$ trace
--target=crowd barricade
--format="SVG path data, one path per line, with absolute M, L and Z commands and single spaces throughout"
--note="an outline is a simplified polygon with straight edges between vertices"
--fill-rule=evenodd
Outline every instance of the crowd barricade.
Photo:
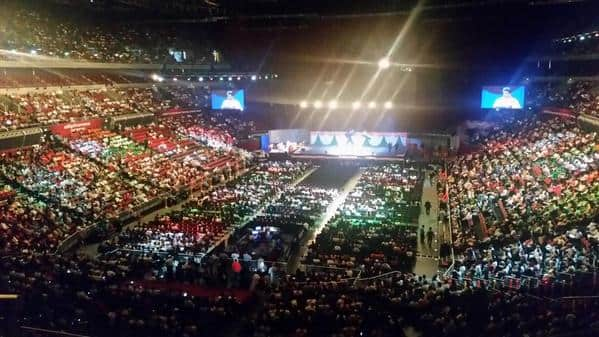
M 548 277 L 542 278 L 531 276 L 522 276 L 518 277 L 510 275 L 497 278 L 493 277 L 482 278 L 478 277 L 454 277 L 444 274 L 443 277 L 449 282 L 459 288 L 481 288 L 489 290 L 506 291 L 518 291 L 533 296 L 556 299 L 594 296 L 599 293 L 599 270 L 593 270 L 595 271 L 570 273 L 560 273 L 555 277 Z
M 20 337 L 88 337 L 90 336 L 73 333 L 70 333 L 62 331 L 46 329 L 37 328 L 25 326 L 20 326 Z

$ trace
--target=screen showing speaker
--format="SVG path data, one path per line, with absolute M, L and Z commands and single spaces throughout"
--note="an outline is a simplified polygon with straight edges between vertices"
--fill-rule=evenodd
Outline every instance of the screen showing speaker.
M 482 88 L 481 108 L 486 109 L 521 109 L 524 107 L 525 99 L 525 86 L 486 86 Z
M 211 106 L 213 110 L 234 110 L 243 111 L 245 108 L 245 97 L 243 89 L 233 89 L 229 90 L 213 90 L 211 94 Z

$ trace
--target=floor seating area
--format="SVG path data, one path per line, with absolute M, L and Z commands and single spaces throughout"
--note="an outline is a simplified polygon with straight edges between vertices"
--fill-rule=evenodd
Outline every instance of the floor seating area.
M 364 168 L 356 186 L 349 194 L 334 216 L 316 238 L 315 242 L 309 246 L 307 255 L 304 259 L 305 263 L 338 268 L 360 270 L 366 275 L 375 275 L 395 270 L 411 270 L 415 259 L 417 239 L 417 227 L 411 224 L 417 221 L 420 210 L 423 174 L 420 169 L 398 164 L 384 164 Z

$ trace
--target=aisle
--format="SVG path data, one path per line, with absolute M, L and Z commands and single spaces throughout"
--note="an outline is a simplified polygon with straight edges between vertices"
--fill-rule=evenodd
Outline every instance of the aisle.
M 437 273 L 438 268 L 439 244 L 440 246 L 439 235 L 439 226 L 438 222 L 439 202 L 436 189 L 437 177 L 430 181 L 429 176 L 429 171 L 427 171 L 425 180 L 423 184 L 423 190 L 421 202 L 421 212 L 419 217 L 418 226 L 417 262 L 414 269 L 414 273 L 431 277 Z M 424 225 L 426 233 L 431 227 L 435 235 L 430 248 L 426 239 L 422 242 L 420 234 L 420 228 Z M 431 210 L 429 215 L 426 215 L 424 205 L 427 200 L 431 202 Z

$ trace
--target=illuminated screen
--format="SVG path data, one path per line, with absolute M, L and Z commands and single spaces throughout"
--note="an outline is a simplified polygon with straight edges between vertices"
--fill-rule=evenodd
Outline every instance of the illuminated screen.
M 485 86 L 482 90 L 481 108 L 486 109 L 521 109 L 524 107 L 525 97 L 525 86 Z
M 236 110 L 243 111 L 245 107 L 245 103 L 244 90 L 216 90 L 212 91 L 211 96 L 211 105 L 213 110 Z

